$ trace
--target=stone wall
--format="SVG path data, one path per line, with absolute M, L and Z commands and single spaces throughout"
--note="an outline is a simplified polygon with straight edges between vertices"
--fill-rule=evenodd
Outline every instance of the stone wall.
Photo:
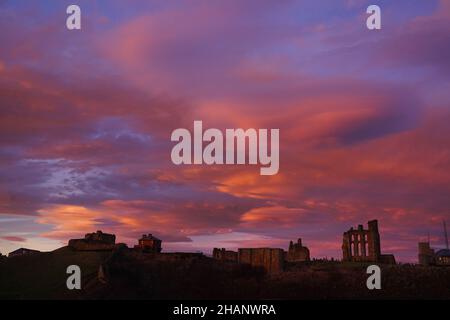
M 276 248 L 242 248 L 238 250 L 238 262 L 241 264 L 248 264 L 255 267 L 263 267 L 267 273 L 278 273 L 283 271 L 284 265 L 284 250 Z

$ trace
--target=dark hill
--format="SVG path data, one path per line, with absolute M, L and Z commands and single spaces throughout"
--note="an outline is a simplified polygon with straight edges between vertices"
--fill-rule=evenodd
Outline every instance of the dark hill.
M 83 296 L 84 292 L 71 291 L 67 290 L 66 283 L 67 276 L 66 269 L 69 265 L 77 265 L 81 267 L 83 283 L 85 284 L 96 278 L 98 266 L 111 256 L 111 252 L 75 252 L 67 247 L 63 247 L 52 252 L 44 252 L 27 256 L 20 256 L 6 259 L 0 263 L 0 299 L 33 299 L 78 298 Z
M 413 265 L 382 265 L 382 289 L 369 291 L 366 287 L 366 265 L 325 261 L 315 261 L 308 263 L 288 264 L 285 271 L 276 275 L 265 275 L 262 270 L 243 265 L 220 262 L 199 254 L 167 254 L 153 255 L 122 249 L 111 252 L 76 252 L 66 247 L 52 252 L 20 257 L 9 258 L 0 262 L 0 298 L 5 299 L 188 299 L 377 299 L 450 299 L 450 268 L 438 267 L 424 267 Z M 69 291 L 66 287 L 66 267 L 72 264 L 80 265 L 82 272 L 82 290 Z M 106 281 L 101 281 L 97 275 L 101 264 Z

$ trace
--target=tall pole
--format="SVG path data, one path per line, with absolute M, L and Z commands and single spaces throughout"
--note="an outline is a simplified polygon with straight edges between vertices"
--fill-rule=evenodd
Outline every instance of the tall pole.
M 449 245 L 447 232 L 446 223 L 444 219 L 443 222 L 444 232 L 446 247 L 446 249 L 449 249 Z

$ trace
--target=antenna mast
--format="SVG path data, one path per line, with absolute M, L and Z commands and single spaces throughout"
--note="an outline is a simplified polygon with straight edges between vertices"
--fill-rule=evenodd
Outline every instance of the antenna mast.
M 444 219 L 443 222 L 444 232 L 446 247 L 446 249 L 449 249 L 449 245 L 447 232 L 446 223 Z

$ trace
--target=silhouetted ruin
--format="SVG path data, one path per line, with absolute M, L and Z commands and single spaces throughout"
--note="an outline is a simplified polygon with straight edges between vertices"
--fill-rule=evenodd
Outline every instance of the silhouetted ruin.
M 298 238 L 297 242 L 290 241 L 288 251 L 278 248 L 239 248 L 237 252 L 220 248 L 213 248 L 213 258 L 219 261 L 246 264 L 255 267 L 262 267 L 267 273 L 277 273 L 283 271 L 286 262 L 310 262 L 311 258 L 309 248 L 302 244 L 302 239 Z M 150 257 L 157 259 L 172 261 L 177 260 L 204 258 L 203 253 L 185 253 L 181 252 L 169 253 L 162 253 L 162 240 L 150 234 L 143 234 L 133 249 L 129 249 L 125 244 L 115 244 L 116 236 L 112 234 L 104 233 L 100 230 L 93 233 L 87 233 L 83 239 L 69 239 L 68 247 L 77 251 L 110 251 L 121 248 L 128 250 L 138 256 L 142 253 L 152 253 L 156 255 L 141 256 L 146 259 Z M 350 262 L 369 262 L 395 264 L 395 257 L 390 254 L 381 254 L 380 238 L 377 220 L 368 221 L 368 229 L 364 229 L 360 224 L 357 229 L 352 228 L 344 233 L 342 246 L 343 254 L 343 261 Z M 419 243 L 419 263 L 425 265 L 435 264 L 437 260 L 442 264 L 450 264 L 450 255 L 445 248 L 436 254 L 430 247 L 428 243 Z M 10 253 L 10 256 L 21 255 L 38 251 L 22 248 Z
M 343 241 L 342 245 L 343 255 L 343 261 L 352 262 L 376 262 L 390 264 L 395 264 L 395 257 L 391 254 L 381 254 L 381 250 L 380 237 L 378 229 L 378 220 L 373 220 L 368 222 L 368 229 L 363 229 L 363 225 L 359 225 L 357 229 L 352 228 L 343 234 Z
M 213 248 L 213 258 L 220 261 L 234 262 L 250 265 L 254 267 L 261 267 L 268 273 L 277 273 L 283 270 L 286 261 L 291 262 L 301 262 L 310 261 L 310 253 L 308 248 L 303 245 L 300 237 L 295 244 L 291 241 L 287 252 L 282 249 L 276 248 L 239 248 L 238 252 L 224 249 L 226 248 Z
M 104 233 L 100 230 L 94 233 L 89 233 L 85 235 L 84 239 L 73 239 L 69 240 L 68 246 L 73 249 L 79 251 L 104 251 L 113 250 L 115 247 L 115 240 L 116 238 L 114 234 Z
M 308 248 L 302 245 L 302 241 L 300 237 L 295 244 L 291 240 L 289 247 L 286 257 L 286 260 L 290 262 L 297 262 L 310 261 L 310 252 Z

